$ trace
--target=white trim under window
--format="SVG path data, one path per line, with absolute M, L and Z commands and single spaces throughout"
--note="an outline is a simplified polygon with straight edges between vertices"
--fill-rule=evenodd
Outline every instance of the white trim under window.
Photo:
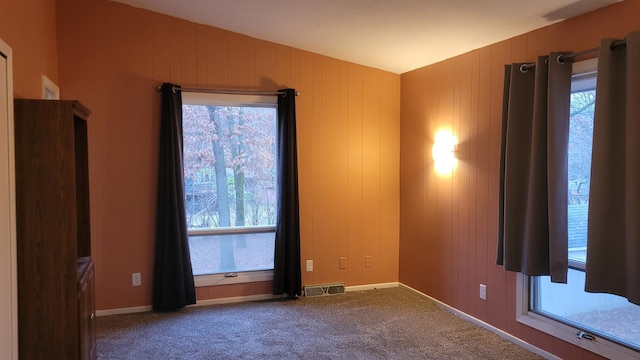
M 254 282 L 269 281 L 273 281 L 273 270 L 265 270 L 261 271 L 248 271 L 235 273 L 221 274 L 213 274 L 195 275 L 194 278 L 195 287 L 217 286 L 222 285 L 228 285 L 233 284 Z
M 221 227 L 217 228 L 197 229 L 192 229 L 188 230 L 188 235 L 217 235 L 240 234 L 263 233 L 275 232 L 276 229 L 275 226 L 244 226 L 242 227 Z

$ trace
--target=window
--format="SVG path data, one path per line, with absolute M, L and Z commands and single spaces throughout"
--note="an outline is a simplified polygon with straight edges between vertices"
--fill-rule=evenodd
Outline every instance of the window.
M 529 325 L 606 357 L 619 359 L 628 358 L 637 358 L 640 350 L 640 330 L 637 325 L 640 320 L 640 307 L 629 302 L 624 298 L 617 295 L 588 293 L 584 291 L 585 281 L 585 264 L 587 253 L 587 230 L 594 106 L 596 94 L 596 59 L 574 64 L 574 73 L 572 83 L 570 129 L 568 153 L 568 248 L 569 271 L 567 284 L 551 283 L 548 275 L 528 278 L 521 274 L 518 275 L 519 282 L 518 321 Z
M 255 275 L 265 271 L 273 271 L 274 245 L 277 197 L 276 184 L 276 141 L 277 105 L 274 97 L 183 92 L 183 134 L 185 202 L 191 260 L 197 286 L 222 283 L 216 279 L 233 278 L 251 272 Z M 218 274 L 207 283 L 202 282 L 202 275 Z

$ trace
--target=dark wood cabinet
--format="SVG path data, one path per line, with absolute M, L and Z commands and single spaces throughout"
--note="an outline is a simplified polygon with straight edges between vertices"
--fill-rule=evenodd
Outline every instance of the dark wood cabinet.
M 83 359 L 87 353 L 95 357 L 95 335 L 91 335 L 93 328 L 92 321 L 85 324 L 82 312 L 87 311 L 90 320 L 94 316 L 93 303 L 93 263 L 91 259 L 87 133 L 87 119 L 89 111 L 77 101 L 37 100 L 16 99 L 14 104 L 15 134 L 17 251 L 18 263 L 18 309 L 19 353 L 20 359 Z M 93 350 L 85 352 L 87 345 Z M 90 305 L 90 310 L 84 309 L 85 305 Z
M 95 319 L 95 301 L 94 296 L 95 290 L 94 269 L 94 262 L 88 257 L 78 259 L 78 303 L 79 309 L 78 313 L 79 339 L 79 353 L 81 359 L 96 359 L 96 335 L 94 323 Z

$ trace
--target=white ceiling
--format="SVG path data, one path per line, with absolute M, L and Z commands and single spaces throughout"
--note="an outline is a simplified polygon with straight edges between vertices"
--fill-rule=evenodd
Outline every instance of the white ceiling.
M 257 38 L 396 73 L 402 73 L 440 61 L 598 8 L 622 0 L 270 0 L 112 0 L 188 20 L 236 32 Z

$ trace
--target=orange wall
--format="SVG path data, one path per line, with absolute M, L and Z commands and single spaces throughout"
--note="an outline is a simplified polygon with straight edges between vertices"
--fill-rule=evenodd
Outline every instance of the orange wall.
M 398 281 L 399 221 L 400 76 L 154 13 L 105 0 L 58 0 L 58 41 L 60 86 L 64 98 L 80 100 L 93 111 L 90 117 L 90 164 L 93 255 L 96 263 L 97 309 L 109 309 L 148 305 L 151 301 L 151 278 L 153 266 L 158 123 L 160 102 L 156 87 L 165 80 L 185 86 L 244 88 L 265 90 L 292 87 L 302 92 L 297 99 L 301 210 L 301 259 L 314 259 L 314 272 L 303 272 L 303 285 L 343 281 L 348 285 L 355 285 Z M 243 285 L 198 289 L 198 299 L 269 293 L 269 284 L 260 283 L 252 286 Z M 131 287 L 132 272 L 142 272 L 142 287 Z M 339 257 L 347 257 L 348 269 L 339 270 Z M 364 256 L 373 256 L 373 267 L 364 268 Z
M 401 142 L 400 201 L 401 205 L 400 246 L 400 281 L 462 311 L 563 358 L 598 358 L 592 354 L 515 322 L 516 276 L 495 265 L 498 216 L 498 193 L 501 117 L 504 63 L 533 61 L 537 55 L 554 50 L 578 51 L 599 46 L 601 37 L 623 38 L 627 32 L 639 29 L 640 20 L 640 0 L 621 3 L 441 62 L 401 75 Z M 434 174 L 430 151 L 435 131 L 442 128 L 451 129 L 459 140 L 459 165 L 449 177 Z M 487 301 L 479 300 L 479 284 L 487 284 Z
M 41 98 L 41 76 L 45 75 L 55 83 L 58 79 L 58 64 L 56 42 L 56 23 L 55 0 L 27 0 L 13 1 L 3 0 L 0 12 L 0 38 L 12 48 L 13 54 L 13 68 L 14 98 Z

